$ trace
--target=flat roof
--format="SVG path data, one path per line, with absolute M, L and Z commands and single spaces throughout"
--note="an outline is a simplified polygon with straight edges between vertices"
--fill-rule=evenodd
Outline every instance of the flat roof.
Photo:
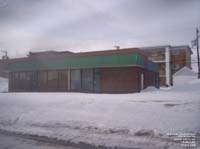
M 141 50 L 133 48 L 129 48 L 127 49 L 112 50 L 100 51 L 84 52 L 68 54 L 63 57 L 61 57 L 53 59 L 44 59 L 46 60 L 40 59 L 40 60 L 32 58 L 26 58 L 26 61 L 19 61 L 15 63 L 9 65 L 8 68 L 11 71 L 22 71 L 41 70 L 58 69 L 79 68 L 93 68 L 112 67 L 116 67 L 133 66 L 137 66 L 144 67 L 145 56 Z

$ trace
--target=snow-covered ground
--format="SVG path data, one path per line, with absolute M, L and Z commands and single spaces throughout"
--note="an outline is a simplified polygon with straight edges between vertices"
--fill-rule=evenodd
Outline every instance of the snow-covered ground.
M 156 90 L 151 87 L 140 93 L 128 94 L 96 94 L 74 93 L 0 93 L 0 129 L 31 134 L 35 134 L 43 136 L 47 136 L 65 140 L 69 140 L 73 142 L 79 142 L 81 141 L 93 144 L 104 144 L 108 146 L 137 147 L 152 149 L 163 147 L 176 148 L 174 149 L 182 148 L 179 144 L 175 144 L 167 139 L 167 133 L 194 133 L 200 135 L 200 80 L 190 80 L 185 85 L 177 86 L 166 89 Z

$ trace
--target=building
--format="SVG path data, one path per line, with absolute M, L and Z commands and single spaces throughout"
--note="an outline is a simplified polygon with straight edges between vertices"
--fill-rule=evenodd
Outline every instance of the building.
M 41 54 L 29 54 L 29 56 L 21 61 L 15 63 L 9 64 L 8 68 L 9 72 L 9 92 L 48 92 L 57 92 L 61 91 L 68 92 L 66 91 L 80 92 L 103 93 L 128 93 L 139 92 L 146 87 L 151 86 L 159 87 L 159 76 L 157 70 L 158 69 L 157 65 L 147 59 L 147 58 L 141 50 L 132 48 L 127 49 L 111 50 L 103 51 L 99 51 L 78 53 L 64 52 L 60 54 L 52 52 L 45 53 L 45 55 L 52 58 L 47 59 L 43 59 Z M 52 55 L 50 54 L 55 53 Z
M 148 59 L 158 64 L 159 68 L 160 86 L 169 86 L 173 85 L 173 73 L 174 75 L 177 71 L 186 66 L 189 68 L 191 68 L 191 55 L 193 54 L 191 48 L 188 46 L 173 46 L 167 45 L 165 46 L 146 47 L 139 48 L 148 56 Z
M 197 79 L 197 74 L 193 71 L 187 67 L 186 66 L 182 68 L 173 75 L 174 84 L 175 86 L 188 84 L 189 82 L 194 81 Z
M 73 54 L 72 52 L 68 51 L 64 51 L 60 52 L 56 51 L 45 51 L 41 52 L 29 52 L 29 55 L 28 53 L 27 57 L 18 58 L 6 59 L 0 59 L 0 77 L 3 77 L 8 78 L 8 65 L 9 65 L 19 62 L 23 61 L 27 61 L 27 59 L 34 59 L 39 61 L 51 59 L 56 58 L 61 58 L 67 56 L 69 54 Z
M 15 58 L 13 59 L 0 59 L 0 77 L 3 77 L 8 78 L 8 66 L 11 64 L 22 61 L 26 58 Z

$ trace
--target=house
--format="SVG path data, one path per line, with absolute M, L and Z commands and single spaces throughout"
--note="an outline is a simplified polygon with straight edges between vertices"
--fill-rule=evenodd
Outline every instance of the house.
M 174 84 L 175 86 L 179 85 L 183 85 L 186 84 L 190 81 L 197 79 L 197 74 L 189 68 L 185 66 L 185 67 L 182 68 L 173 75 Z
M 139 92 L 146 87 L 151 86 L 159 87 L 159 76 L 157 70 L 158 68 L 156 64 L 148 60 L 144 53 L 139 49 L 133 48 L 124 49 L 87 52 L 78 53 L 64 52 L 60 54 L 52 52 L 44 53 L 51 57 L 47 59 L 43 59 L 41 54 L 29 54 L 29 56 L 22 61 L 10 64 L 9 64 L 8 68 L 9 72 L 9 91 L 12 92 L 57 92 L 61 91 L 68 92 L 80 92 L 103 93 L 128 93 Z M 50 54 L 55 53 L 52 55 Z
M 148 59 L 159 65 L 159 72 L 160 82 L 160 86 L 169 86 L 173 85 L 173 73 L 174 75 L 177 71 L 186 66 L 189 68 L 191 68 L 191 55 L 193 54 L 191 49 L 190 47 L 186 45 L 180 46 L 173 46 L 167 45 L 165 46 L 146 47 L 142 47 L 140 48 L 148 57 Z

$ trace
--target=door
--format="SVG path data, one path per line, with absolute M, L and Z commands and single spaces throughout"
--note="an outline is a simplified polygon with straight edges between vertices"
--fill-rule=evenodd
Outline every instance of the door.
M 67 91 L 68 89 L 68 71 L 66 70 L 61 70 L 60 72 L 59 70 L 58 77 L 58 90 L 61 91 Z
M 71 83 L 70 87 L 71 91 L 80 91 L 81 89 L 81 70 L 79 69 L 75 69 L 71 70 L 71 75 L 70 73 L 71 79 Z
M 94 69 L 94 92 L 96 93 L 100 93 L 101 91 L 101 84 L 100 86 L 101 82 L 101 76 L 100 69 Z
M 93 76 L 94 76 L 93 73 L 93 69 L 82 69 L 81 78 L 82 76 L 82 90 L 86 92 L 93 92 L 93 82 L 94 84 L 93 79 L 94 79 Z

